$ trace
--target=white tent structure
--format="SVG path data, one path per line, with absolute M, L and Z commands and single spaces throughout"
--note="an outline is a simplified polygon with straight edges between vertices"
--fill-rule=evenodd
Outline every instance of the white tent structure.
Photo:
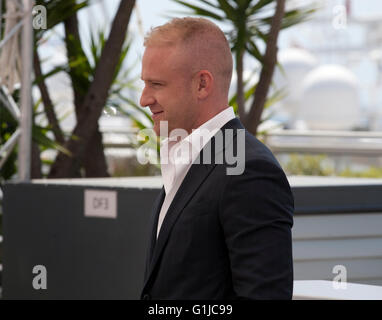
M 299 98 L 301 94 L 301 87 L 302 79 L 312 70 L 317 66 L 318 62 L 314 56 L 306 50 L 299 48 L 288 48 L 280 51 L 278 54 L 278 61 L 281 67 L 282 68 L 276 68 L 273 78 L 274 84 L 277 89 L 282 89 L 286 91 L 286 96 L 282 101 L 282 109 L 289 114 L 291 118 L 295 118 L 299 110 Z
M 299 106 L 298 117 L 304 121 L 309 129 L 316 130 L 351 130 L 359 124 L 360 115 L 359 88 L 356 76 L 348 69 L 339 65 L 329 65 L 323 65 L 313 70 L 305 77 L 302 85 L 301 100 Z
M 278 103 L 277 109 L 288 114 L 289 121 L 291 126 L 295 127 L 302 122 L 307 129 L 316 130 L 351 130 L 359 125 L 360 113 L 360 89 L 358 81 L 355 75 L 346 67 L 336 64 L 323 64 L 319 65 L 317 58 L 307 50 L 293 47 L 280 51 L 278 58 L 281 68 L 276 69 L 273 79 L 276 88 L 285 90 L 287 96 Z

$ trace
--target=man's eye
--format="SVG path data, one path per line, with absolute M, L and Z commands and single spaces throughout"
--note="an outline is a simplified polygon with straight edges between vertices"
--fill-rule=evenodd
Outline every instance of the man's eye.
M 155 82 L 151 84 L 155 86 L 160 86 L 162 84 L 160 83 Z

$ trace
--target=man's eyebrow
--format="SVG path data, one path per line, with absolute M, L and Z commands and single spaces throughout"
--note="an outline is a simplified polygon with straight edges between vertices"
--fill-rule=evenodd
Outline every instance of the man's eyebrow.
M 158 82 L 165 83 L 165 81 L 163 80 L 157 79 L 153 79 L 147 78 L 145 79 L 141 77 L 141 81 L 142 80 L 146 82 L 152 82 L 150 83 L 154 82 Z

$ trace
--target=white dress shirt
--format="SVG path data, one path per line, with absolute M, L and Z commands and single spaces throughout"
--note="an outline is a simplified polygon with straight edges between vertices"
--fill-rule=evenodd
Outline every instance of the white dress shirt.
M 162 178 L 165 191 L 165 198 L 160 211 L 157 230 L 157 237 L 158 237 L 160 229 L 168 209 L 175 196 L 175 195 L 188 171 L 192 164 L 198 156 L 205 145 L 216 133 L 221 128 L 229 121 L 236 117 L 232 107 L 228 107 L 203 124 L 186 137 L 179 142 L 175 140 L 177 136 L 174 136 L 170 133 L 168 138 L 162 141 L 160 150 L 160 154 Z

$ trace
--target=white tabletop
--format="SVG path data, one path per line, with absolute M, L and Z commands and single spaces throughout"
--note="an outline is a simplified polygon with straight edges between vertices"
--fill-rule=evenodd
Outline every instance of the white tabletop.
M 367 285 L 351 283 L 346 283 L 346 288 L 335 288 L 333 281 L 317 280 L 298 280 L 294 282 L 294 286 L 293 299 L 296 300 L 302 299 L 307 300 L 315 299 L 324 300 L 382 300 L 382 286 Z

